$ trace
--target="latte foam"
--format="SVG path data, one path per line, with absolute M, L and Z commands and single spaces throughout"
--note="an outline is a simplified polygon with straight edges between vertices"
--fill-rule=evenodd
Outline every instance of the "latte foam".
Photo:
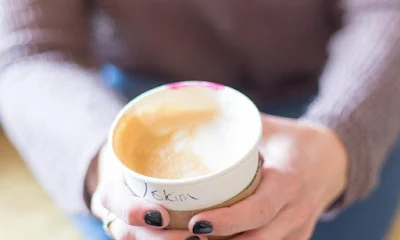
M 145 176 L 163 179 L 174 179 L 193 178 L 222 170 L 233 164 L 251 148 L 252 142 L 247 141 L 249 134 L 256 134 L 252 127 L 244 125 L 248 120 L 239 109 L 242 106 L 234 105 L 230 98 L 212 89 L 201 87 L 189 87 L 183 89 L 169 90 L 141 101 L 121 117 L 115 129 L 113 143 L 114 150 L 119 159 L 130 169 Z

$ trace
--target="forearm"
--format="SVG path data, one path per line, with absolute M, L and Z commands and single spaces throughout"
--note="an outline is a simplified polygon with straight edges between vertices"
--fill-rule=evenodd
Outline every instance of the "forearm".
M 376 184 L 381 167 L 390 148 L 397 138 L 400 131 L 400 100 L 398 96 L 400 88 L 400 2 L 392 1 L 398 8 L 377 7 L 379 3 L 370 8 L 368 4 L 351 9 L 347 27 L 339 35 L 333 44 L 331 57 L 321 81 L 321 86 L 319 95 L 308 111 L 304 118 L 327 126 L 336 132 L 348 149 L 349 157 L 349 171 L 348 182 L 343 204 L 347 205 L 368 195 Z
M 56 65 L 51 63 L 34 63 L 16 65 L 3 72 L 0 81 L 0 105 L 2 121 L 8 134 L 43 186 L 66 211 L 71 212 L 83 211 L 85 206 L 83 200 L 83 183 L 90 160 L 94 158 L 106 140 L 109 127 L 113 119 L 122 105 L 121 101 L 100 84 L 96 74 L 80 68 L 61 64 Z
M 123 104 L 122 100 L 101 84 L 98 68 L 90 54 L 85 0 L 60 0 L 56 1 L 38 0 L 2 0 L 0 5 L 0 114 L 2 123 L 10 138 L 44 187 L 64 210 L 71 212 L 85 211 L 84 192 L 84 180 L 90 163 L 106 140 L 109 127 L 114 117 Z

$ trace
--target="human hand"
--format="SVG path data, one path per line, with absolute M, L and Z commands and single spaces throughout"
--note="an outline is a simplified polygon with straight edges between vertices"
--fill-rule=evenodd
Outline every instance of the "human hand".
M 191 219 L 189 226 L 193 233 L 198 234 L 225 236 L 242 233 L 232 240 L 264 239 L 273 240 L 305 240 L 310 238 L 320 215 L 338 198 L 345 188 L 347 171 L 347 153 L 342 143 L 332 131 L 324 127 L 298 120 L 263 115 L 263 138 L 260 147 L 260 153 L 264 159 L 261 183 L 255 194 L 241 202 L 229 207 L 209 211 L 198 214 Z
M 100 219 L 106 219 L 110 213 L 115 214 L 118 218 L 109 225 L 109 231 L 113 238 L 117 240 L 186 240 L 207 240 L 206 236 L 195 237 L 187 230 L 165 230 L 164 228 L 169 224 L 170 218 L 167 210 L 157 204 L 151 203 L 139 197 L 134 196 L 127 186 L 124 181 L 123 175 L 118 165 L 108 157 L 107 149 L 103 149 L 99 157 L 99 178 L 98 185 L 92 197 L 91 206 L 92 213 Z

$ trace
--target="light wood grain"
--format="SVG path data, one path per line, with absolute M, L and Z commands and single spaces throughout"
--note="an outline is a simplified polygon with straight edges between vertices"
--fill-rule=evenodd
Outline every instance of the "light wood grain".
M 16 152 L 5 138 L 0 129 L 0 239 L 15 240 L 37 239 L 40 240 L 77 240 L 81 239 L 70 223 L 54 205 L 34 179 Z M 400 240 L 400 213 L 398 219 L 393 225 L 393 229 L 387 240 Z

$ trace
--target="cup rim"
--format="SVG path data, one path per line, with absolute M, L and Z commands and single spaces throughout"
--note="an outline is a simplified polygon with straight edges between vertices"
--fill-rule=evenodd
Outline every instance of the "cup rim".
M 249 155 L 255 151 L 258 151 L 258 145 L 262 137 L 262 121 L 260 116 L 258 122 L 259 129 L 259 133 L 252 147 L 241 156 L 240 156 L 238 161 L 228 167 L 221 170 L 192 178 L 174 179 L 166 179 L 150 177 L 139 173 L 131 169 L 124 164 L 115 153 L 113 145 L 114 140 L 113 135 L 114 131 L 122 116 L 138 102 L 146 97 L 168 89 L 168 87 L 179 83 L 183 87 L 194 87 L 192 86 L 209 87 L 213 88 L 216 86 L 220 86 L 239 95 L 250 104 L 254 110 L 259 111 L 256 105 L 245 95 L 239 91 L 231 87 L 206 81 L 192 80 L 177 82 L 163 85 L 156 87 L 139 95 L 127 103 L 119 112 L 114 120 L 110 129 L 108 139 L 109 139 L 108 143 L 111 150 L 112 155 L 123 168 L 127 172 L 135 178 L 141 181 L 152 184 L 175 185 L 173 186 L 184 185 L 203 182 L 222 176 L 230 172 L 234 169 L 238 167 L 247 159 Z

